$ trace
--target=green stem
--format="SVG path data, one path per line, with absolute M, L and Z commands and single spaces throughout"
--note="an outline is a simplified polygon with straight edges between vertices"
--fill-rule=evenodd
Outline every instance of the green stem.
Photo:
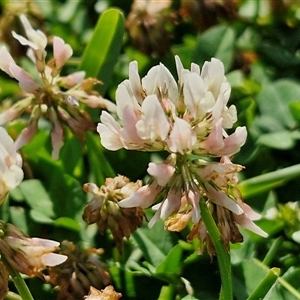
M 230 256 L 223 242 L 222 237 L 209 210 L 204 199 L 200 199 L 201 216 L 211 239 L 216 251 L 221 279 L 221 285 L 220 300 L 231 300 L 233 296 L 232 289 L 231 267 L 230 260 Z
M 4 256 L 1 256 L 1 259 L 8 271 L 17 289 L 21 298 L 21 299 L 28 300 L 34 300 L 28 287 L 25 282 L 20 273 L 10 266 L 10 265 L 7 261 Z
M 251 300 L 264 299 L 265 295 L 267 294 L 278 278 L 280 274 L 280 269 L 278 268 L 271 268 L 268 273 L 265 277 L 247 299 L 247 300 Z
M 263 264 L 267 265 L 265 266 L 270 266 L 271 262 L 277 254 L 281 247 L 284 240 L 285 239 L 281 236 L 274 241 L 274 242 L 270 248 L 263 261 Z

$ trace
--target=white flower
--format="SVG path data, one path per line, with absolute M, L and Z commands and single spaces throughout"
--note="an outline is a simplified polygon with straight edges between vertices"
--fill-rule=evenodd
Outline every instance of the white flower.
M 22 168 L 22 159 L 20 155 L 16 152 L 16 148 L 14 142 L 8 134 L 4 128 L 0 127 L 0 204 L 4 201 L 9 191 L 15 188 L 22 182 L 24 174 Z

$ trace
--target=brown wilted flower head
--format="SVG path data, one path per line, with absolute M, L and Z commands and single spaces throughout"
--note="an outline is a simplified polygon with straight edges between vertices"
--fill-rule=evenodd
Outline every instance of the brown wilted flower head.
M 9 275 L 8 271 L 3 263 L 0 260 L 0 299 L 4 299 L 8 291 L 8 283 Z
M 126 21 L 126 25 L 133 44 L 137 49 L 144 53 L 149 55 L 154 54 L 162 55 L 166 54 L 169 50 L 172 37 L 172 33 L 171 29 L 174 25 L 176 21 L 175 13 L 170 9 L 172 2 L 169 0 L 162 1 L 154 0 L 136 0 L 133 4 L 130 12 Z
M 61 244 L 61 248 L 60 253 L 67 256 L 68 260 L 58 267 L 48 268 L 49 274 L 46 278 L 46 281 L 54 286 L 58 291 L 57 300 L 73 300 L 82 299 L 89 291 L 92 286 L 98 289 L 101 289 L 108 285 L 111 281 L 110 275 L 105 268 L 103 263 L 99 260 L 99 256 L 103 253 L 103 249 L 97 249 L 90 247 L 87 248 L 80 244 L 76 245 L 68 241 L 63 241 Z
M 98 227 L 99 231 L 102 235 L 106 232 L 106 228 L 110 230 L 116 243 L 117 248 L 121 251 L 123 239 L 124 237 L 129 238 L 131 233 L 141 226 L 144 214 L 142 208 L 138 207 L 128 208 L 123 208 L 119 207 L 118 202 L 134 193 L 136 191 L 141 187 L 141 182 L 135 182 L 137 183 L 130 182 L 128 178 L 120 175 L 114 178 L 107 178 L 104 185 L 103 184 L 100 188 L 92 183 L 86 183 L 83 187 L 84 191 L 92 194 L 94 196 L 84 210 L 83 217 L 84 221 L 90 224 L 96 223 Z
M 49 266 L 51 267 L 59 265 L 67 259 L 67 256 L 60 254 L 52 253 L 58 249 L 60 243 L 52 240 L 37 238 L 31 238 L 27 236 L 18 228 L 11 224 L 0 221 L 0 254 L 11 267 L 20 272 L 29 276 L 38 276 L 43 277 L 42 270 Z
M 121 298 L 122 296 L 122 294 L 115 291 L 113 287 L 112 285 L 108 286 L 104 289 L 100 291 L 92 287 L 90 289 L 88 296 L 85 296 L 84 300 L 117 300 Z
M 101 97 L 92 87 L 100 82 L 96 79 L 90 78 L 85 79 L 85 71 L 80 71 L 64 76 L 60 76 L 61 71 L 66 62 L 72 56 L 73 51 L 70 45 L 65 43 L 62 39 L 56 36 L 52 37 L 53 51 L 53 58 L 46 61 L 48 38 L 42 31 L 33 29 L 25 15 L 21 15 L 20 19 L 25 31 L 27 38 L 20 35 L 13 31 L 12 36 L 23 45 L 28 46 L 27 55 L 34 65 L 31 75 L 19 66 L 18 66 L 5 45 L 0 48 L 0 69 L 19 82 L 19 85 L 22 90 L 21 99 L 5 111 L 0 113 L 0 125 L 10 122 L 17 119 L 23 114 L 28 113 L 30 116 L 27 127 L 23 130 L 16 141 L 16 144 L 18 149 L 30 141 L 37 130 L 39 119 L 43 117 L 48 120 L 52 128 L 51 133 L 52 147 L 53 145 L 52 157 L 55 159 L 59 157 L 59 152 L 63 144 L 64 133 L 67 126 L 77 138 L 83 140 L 86 131 L 95 129 L 95 126 L 87 112 L 82 109 L 80 103 L 93 108 L 107 108 L 113 111 L 116 107 L 113 103 Z

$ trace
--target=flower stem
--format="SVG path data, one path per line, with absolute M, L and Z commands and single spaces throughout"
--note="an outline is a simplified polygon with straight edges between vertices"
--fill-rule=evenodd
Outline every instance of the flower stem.
M 4 256 L 1 256 L 1 259 L 4 264 L 9 272 L 10 275 L 18 291 L 21 298 L 22 299 L 30 300 L 34 300 L 28 287 L 25 282 L 20 273 L 10 266 L 10 265 L 7 261 Z
M 232 295 L 232 284 L 231 271 L 230 256 L 223 242 L 222 237 L 209 210 L 204 199 L 200 199 L 200 204 L 201 216 L 211 239 L 216 251 L 221 279 L 221 288 L 219 300 L 231 300 L 233 296 Z

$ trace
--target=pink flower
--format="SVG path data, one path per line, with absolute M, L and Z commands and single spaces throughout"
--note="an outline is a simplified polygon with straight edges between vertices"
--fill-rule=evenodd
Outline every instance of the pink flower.
M 221 117 L 216 123 L 215 127 L 209 135 L 207 139 L 203 142 L 205 150 L 209 153 L 213 155 L 220 156 L 230 156 L 238 152 L 245 142 L 247 137 L 246 127 L 237 127 L 234 133 L 229 136 L 225 137 L 223 136 L 224 132 L 222 125 L 223 120 Z
M 134 193 L 127 198 L 123 200 L 122 200 L 118 203 L 120 207 L 126 208 L 133 207 L 137 207 L 146 208 L 152 205 L 155 201 L 157 197 L 160 193 L 162 191 L 162 187 L 160 186 L 159 186 L 155 181 L 151 183 L 144 186 L 139 189 Z
M 171 152 L 183 154 L 187 152 L 191 152 L 197 140 L 197 138 L 190 125 L 188 122 L 182 119 L 176 117 L 173 127 L 168 139 L 167 144 Z
M 159 185 L 164 187 L 164 185 L 165 187 L 173 175 L 175 171 L 175 167 L 168 163 L 154 163 L 150 162 L 147 171 L 149 175 L 153 176 L 156 180 L 158 184 Z
M 136 124 L 137 132 L 140 138 L 145 140 L 149 140 L 150 142 L 159 141 L 165 141 L 168 135 L 169 130 L 170 126 L 168 121 L 156 95 L 150 95 L 145 98 L 141 110 L 141 114 L 142 112 L 141 118 Z
M 72 56 L 73 52 L 73 51 L 70 45 L 65 43 L 61 38 L 55 36 L 53 39 L 53 52 L 55 63 L 55 65 L 56 69 L 60 70 L 64 65 L 68 59 Z
M 102 145 L 106 148 L 113 151 L 123 148 L 123 144 L 120 138 L 121 127 L 120 126 L 113 118 L 110 114 L 105 111 L 103 111 L 100 119 L 102 123 L 98 123 L 97 130 L 97 131 L 100 135 Z
M 240 215 L 244 213 L 243 209 L 237 203 L 237 202 L 227 196 L 223 190 L 220 190 L 214 187 L 210 184 L 207 182 L 205 182 L 204 185 L 207 192 L 207 195 L 209 199 L 210 200 L 216 204 L 224 207 L 228 209 L 237 215 Z
M 239 215 L 234 215 L 234 219 L 236 223 L 245 228 L 265 238 L 269 235 L 253 222 L 253 220 L 257 220 L 261 217 L 258 213 L 254 212 L 250 206 L 240 200 L 236 201 L 238 202 L 239 206 L 243 209 L 244 213 Z
M 17 65 L 9 53 L 6 47 L 2 46 L 0 49 L 0 69 L 7 73 L 10 76 L 18 80 L 21 88 L 30 93 L 36 91 L 39 87 L 39 86 L 29 74 Z

